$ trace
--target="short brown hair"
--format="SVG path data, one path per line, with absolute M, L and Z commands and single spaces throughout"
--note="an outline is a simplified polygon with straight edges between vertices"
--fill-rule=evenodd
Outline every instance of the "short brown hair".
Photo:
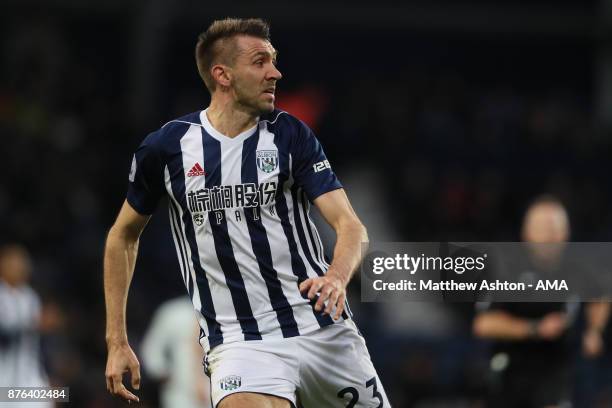
M 560 198 L 552 194 L 548 193 L 544 193 L 534 198 L 529 204 L 527 208 L 529 209 L 541 205 L 549 205 L 559 207 L 565 210 L 565 206 Z
M 263 20 L 258 18 L 243 19 L 233 18 L 226 18 L 222 20 L 216 20 L 207 29 L 199 35 L 195 50 L 196 61 L 199 73 L 205 84 L 211 93 L 215 90 L 216 85 L 210 73 L 210 69 L 213 65 L 231 45 L 226 42 L 238 35 L 246 35 L 261 38 L 270 42 L 269 24 Z M 227 63 L 231 63 L 234 61 L 223 61 Z

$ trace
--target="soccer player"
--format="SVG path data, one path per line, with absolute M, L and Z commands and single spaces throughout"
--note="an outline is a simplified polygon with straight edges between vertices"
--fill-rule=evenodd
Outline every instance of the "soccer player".
M 492 365 L 499 366 L 502 381 L 499 388 L 491 390 L 491 407 L 514 407 L 545 408 L 562 407 L 570 405 L 571 387 L 572 352 L 569 331 L 572 325 L 576 303 L 546 302 L 509 302 L 492 304 L 476 316 L 472 327 L 477 337 L 494 340 Z M 559 249 L 569 239 L 570 227 L 568 215 L 563 204 L 553 196 L 543 196 L 536 199 L 529 207 L 524 217 L 522 235 L 524 241 L 537 244 L 550 243 L 559 246 L 537 247 L 537 259 L 532 260 L 518 272 L 550 276 L 562 268 L 579 271 L 580 267 L 576 265 L 568 266 L 559 261 Z M 599 302 L 586 305 L 588 330 L 585 334 L 584 347 L 587 355 L 597 355 L 601 350 L 601 332 L 607 321 L 608 304 Z
M 48 386 L 48 380 L 41 363 L 40 340 L 40 332 L 43 328 L 41 320 L 42 310 L 40 298 L 29 285 L 28 281 L 31 273 L 31 262 L 29 254 L 22 246 L 13 244 L 0 247 L 0 387 L 41 387 Z M 50 407 L 54 405 L 49 402 L 0 402 L 0 407 Z
M 160 407 L 165 408 L 210 408 L 209 382 L 202 369 L 203 351 L 197 342 L 199 329 L 194 313 L 192 301 L 184 295 L 178 298 L 165 301 L 156 311 L 149 327 L 143 339 L 141 349 L 143 366 L 148 374 L 160 383 Z
M 351 319 L 346 300 L 346 287 L 361 259 L 361 244 L 367 241 L 366 231 L 353 210 L 316 137 L 306 125 L 288 113 L 274 109 L 276 83 L 283 77 L 276 67 L 276 51 L 270 43 L 269 26 L 260 19 L 227 19 L 214 22 L 199 38 L 195 52 L 199 72 L 212 97 L 209 108 L 175 119 L 149 135 L 135 153 L 129 178 L 128 197 L 108 235 L 105 253 L 105 285 L 108 356 L 106 374 L 108 391 L 131 402 L 139 399 L 122 384 L 122 373 L 130 370 L 133 389 L 139 389 L 139 363 L 127 340 L 125 314 L 127 295 L 137 253 L 139 236 L 162 195 L 168 197 L 171 227 L 184 283 L 191 298 L 201 329 L 200 342 L 207 354 L 206 369 L 210 373 L 213 406 L 224 408 L 247 407 L 295 407 L 299 403 L 306 407 L 389 407 L 389 402 L 370 359 L 365 343 Z M 308 214 L 312 202 L 338 235 L 331 266 L 326 263 L 318 233 Z

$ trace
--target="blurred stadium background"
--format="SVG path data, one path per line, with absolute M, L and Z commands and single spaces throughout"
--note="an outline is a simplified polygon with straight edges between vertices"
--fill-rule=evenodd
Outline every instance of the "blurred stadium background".
M 46 306 L 59 312 L 61 324 L 43 337 L 44 361 L 53 384 L 71 386 L 71 405 L 86 408 L 120 406 L 105 392 L 105 348 L 101 258 L 105 235 L 124 199 L 132 153 L 146 135 L 174 117 L 206 107 L 209 99 L 195 68 L 193 49 L 197 34 L 216 18 L 231 16 L 259 16 L 271 22 L 273 43 L 279 51 L 279 67 L 284 76 L 279 86 L 278 106 L 298 116 L 315 129 L 373 240 L 430 241 L 519 241 L 520 220 L 528 202 L 543 191 L 556 194 L 569 206 L 573 241 L 612 241 L 611 165 L 612 95 L 612 1 L 577 0 L 483 1 L 462 2 L 447 0 L 399 2 L 389 0 L 338 2 L 310 1 L 256 3 L 241 1 L 230 4 L 192 1 L 139 1 L 5 0 L 0 18 L 0 131 L 3 139 L 0 166 L 0 241 L 24 243 L 35 260 L 32 283 Z M 352 285 L 351 303 L 388 393 L 396 407 L 481 407 L 487 380 L 487 344 L 471 337 L 472 309 L 461 304 L 406 304 L 399 307 L 359 303 L 359 284 Z M 127 311 L 131 343 L 137 350 L 155 309 L 165 300 L 184 293 L 163 205 L 141 238 L 141 250 Z M 157 383 L 146 380 L 140 394 L 146 406 L 156 406 Z M 583 368 L 575 381 L 577 406 L 581 406 L 581 388 L 595 373 Z

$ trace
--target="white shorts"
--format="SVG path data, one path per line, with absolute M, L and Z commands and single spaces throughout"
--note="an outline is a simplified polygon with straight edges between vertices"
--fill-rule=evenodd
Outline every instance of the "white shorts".
M 208 365 L 211 377 L 211 391 L 214 408 L 226 396 L 240 392 L 249 392 L 273 395 L 286 399 L 296 407 L 298 403 L 305 408 L 333 407 L 344 408 L 359 407 L 388 408 L 390 405 L 383 387 L 371 361 L 364 339 L 359 333 L 353 321 L 349 320 L 324 327 L 314 332 L 297 337 L 236 342 L 220 345 L 214 348 L 207 357 Z

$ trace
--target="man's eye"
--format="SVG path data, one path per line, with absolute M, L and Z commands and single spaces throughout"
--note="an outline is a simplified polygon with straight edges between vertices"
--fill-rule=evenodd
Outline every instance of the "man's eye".
M 263 60 L 257 60 L 255 63 L 255 65 L 262 66 L 263 66 Z

